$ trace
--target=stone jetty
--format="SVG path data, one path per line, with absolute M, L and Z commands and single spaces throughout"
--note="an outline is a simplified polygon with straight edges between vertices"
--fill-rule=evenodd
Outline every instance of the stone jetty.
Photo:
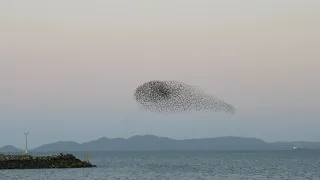
M 71 154 L 64 154 L 60 153 L 59 155 L 46 156 L 42 156 L 20 155 L 8 155 L 0 154 L 0 169 L 33 169 L 54 168 L 86 168 L 95 167 L 97 166 L 93 165 L 88 161 L 82 161 Z

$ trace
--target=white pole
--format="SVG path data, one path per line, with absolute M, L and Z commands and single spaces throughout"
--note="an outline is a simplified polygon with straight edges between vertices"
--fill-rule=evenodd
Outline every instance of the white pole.
M 28 132 L 26 133 L 25 134 L 26 138 L 26 142 L 25 155 L 29 154 L 28 153 L 28 147 L 27 142 L 28 144 L 27 137 L 29 134 L 29 132 Z

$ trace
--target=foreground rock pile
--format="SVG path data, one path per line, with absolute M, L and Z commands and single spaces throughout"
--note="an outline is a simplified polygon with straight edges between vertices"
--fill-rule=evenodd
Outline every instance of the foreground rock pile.
M 51 168 L 81 168 L 96 167 L 96 166 L 91 164 L 91 163 L 86 161 L 82 161 L 71 154 L 58 154 L 60 155 L 48 156 L 41 156 L 19 155 L 0 155 L 0 169 L 32 169 Z

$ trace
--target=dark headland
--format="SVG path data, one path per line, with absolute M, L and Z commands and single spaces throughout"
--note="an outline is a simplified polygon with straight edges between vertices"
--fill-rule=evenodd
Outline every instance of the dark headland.
M 48 156 L 42 156 L 20 155 L 8 155 L 0 154 L 0 169 L 37 169 L 58 168 L 86 168 L 95 167 L 97 166 L 93 165 L 88 161 L 82 161 L 71 154 L 63 154 Z

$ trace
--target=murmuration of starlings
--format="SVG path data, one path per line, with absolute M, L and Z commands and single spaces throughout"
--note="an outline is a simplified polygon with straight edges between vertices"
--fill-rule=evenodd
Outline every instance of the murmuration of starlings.
M 236 109 L 231 105 L 213 96 L 204 93 L 204 91 L 197 87 L 180 82 L 176 81 L 164 81 L 154 80 L 145 83 L 137 87 L 134 93 L 134 98 L 139 105 L 146 110 L 153 112 L 157 112 L 165 114 L 172 113 L 178 113 L 192 111 L 203 111 L 224 112 L 230 114 L 235 114 Z

